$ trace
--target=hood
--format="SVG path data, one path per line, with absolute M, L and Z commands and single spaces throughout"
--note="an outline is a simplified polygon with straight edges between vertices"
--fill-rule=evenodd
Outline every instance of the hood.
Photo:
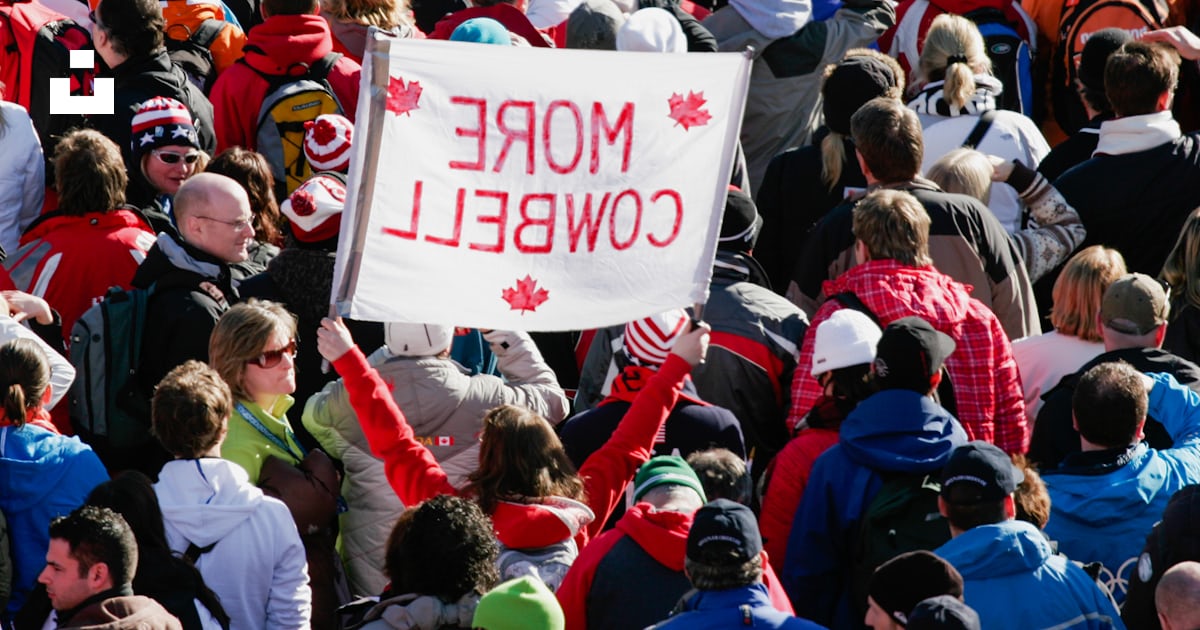
M 156 243 L 147 253 L 146 258 L 135 273 L 132 283 L 135 287 L 146 288 L 156 283 L 159 290 L 176 286 L 192 286 L 196 284 L 197 279 L 223 279 L 228 277 L 228 268 L 213 257 L 183 242 L 177 234 L 163 232 L 158 235 Z
M 970 288 L 937 271 L 933 266 L 923 267 L 911 267 L 892 260 L 876 260 L 855 266 L 837 278 L 825 282 L 823 286 L 824 295 L 831 296 L 851 290 L 866 302 L 879 316 L 884 317 L 875 306 L 875 299 L 868 299 L 873 295 L 878 295 L 888 303 L 905 304 L 906 314 L 918 316 L 932 323 L 938 330 L 957 338 L 952 329 L 967 319 L 970 312 Z
M 249 483 L 247 472 L 236 464 L 219 458 L 203 458 L 191 460 L 175 460 L 164 464 L 155 487 L 165 523 L 179 531 L 188 541 L 200 547 L 205 547 L 218 541 L 250 517 L 263 501 L 263 492 Z
M 1172 473 L 1167 464 L 1155 451 L 1140 442 L 1127 456 L 1125 465 L 1105 467 L 1107 474 L 1080 474 L 1078 469 L 1064 468 L 1044 471 L 1048 485 L 1053 487 L 1054 518 L 1079 521 L 1091 528 L 1103 528 L 1118 522 L 1126 522 L 1134 515 L 1143 513 L 1149 506 L 1157 505 Z
M 1050 544 L 1040 530 L 1025 521 L 1010 520 L 1002 523 L 973 528 L 944 544 L 935 553 L 957 568 L 965 580 L 989 579 L 1030 572 L 1044 564 L 1053 554 Z
M 738 282 L 750 282 L 768 289 L 772 288 L 766 272 L 758 261 L 750 255 L 739 253 L 718 250 L 714 262 L 712 285 L 726 285 Z
M 989 75 L 975 75 L 976 90 L 961 107 L 952 104 L 945 100 L 943 81 L 937 81 L 926 84 L 908 106 L 919 114 L 933 116 L 950 117 L 964 115 L 976 116 L 988 111 L 997 109 L 995 97 L 1003 91 L 1003 86 L 999 80 Z
M 81 454 L 91 450 L 76 437 L 66 437 L 28 424 L 19 429 L 10 426 L 0 427 L 0 487 L 4 488 L 3 497 L 0 502 L 9 514 L 28 509 L 46 500 L 48 496 L 59 491 L 66 482 L 82 486 L 82 480 L 72 479 L 78 472 L 74 470 Z M 104 479 L 94 480 L 93 485 Z
M 367 613 L 363 620 L 365 627 L 370 621 L 380 620 L 389 628 L 400 630 L 439 630 L 446 627 L 459 628 L 470 628 L 480 597 L 472 591 L 453 603 L 447 603 L 433 596 L 414 594 L 406 594 L 382 600 Z
M 840 444 L 851 459 L 874 470 L 919 473 L 934 471 L 943 467 L 953 449 L 968 441 L 965 431 L 953 416 L 930 398 L 909 390 L 884 390 L 873 395 L 861 403 L 849 414 L 840 427 Z
M 244 54 L 247 64 L 259 72 L 268 75 L 300 74 L 300 64 L 309 65 L 332 51 L 333 45 L 328 23 L 319 15 L 307 14 L 303 15 L 282 15 L 272 16 L 252 29 L 247 39 Z M 252 48 L 257 47 L 261 53 Z
M 631 538 L 658 563 L 676 572 L 683 572 L 687 537 L 693 520 L 693 515 L 679 512 L 655 510 L 649 503 L 638 503 L 626 511 L 615 527 Z
M 773 40 L 792 35 L 812 18 L 813 3 L 807 0 L 731 0 L 730 4 L 747 23 L 764 36 Z
M 539 499 L 531 503 L 521 503 L 506 501 L 498 502 L 491 516 L 498 540 L 506 547 L 512 549 L 529 549 L 545 547 L 572 539 L 589 523 L 595 520 L 595 515 L 586 504 L 570 499 L 552 496 Z

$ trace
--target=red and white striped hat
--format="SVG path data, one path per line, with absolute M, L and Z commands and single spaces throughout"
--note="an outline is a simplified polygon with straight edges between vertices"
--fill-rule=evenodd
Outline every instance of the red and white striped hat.
M 305 123 L 305 132 L 304 149 L 307 160 L 313 172 L 320 171 L 328 171 L 347 172 L 349 167 L 353 123 L 343 116 L 336 114 L 322 114 L 314 120 Z
M 131 121 L 131 154 L 137 159 L 150 150 L 165 146 L 188 146 L 199 148 L 198 137 L 191 113 L 183 103 L 172 98 L 157 96 L 140 103 Z
M 319 173 L 311 177 L 298 187 L 279 208 L 288 219 L 293 235 L 301 242 L 318 242 L 337 236 L 340 226 L 340 216 L 344 208 L 346 195 L 346 186 L 332 174 Z
M 664 362 L 678 338 L 687 331 L 690 319 L 687 313 L 681 308 L 672 310 L 628 323 L 625 328 L 623 344 L 627 356 L 638 365 L 653 367 L 659 366 Z

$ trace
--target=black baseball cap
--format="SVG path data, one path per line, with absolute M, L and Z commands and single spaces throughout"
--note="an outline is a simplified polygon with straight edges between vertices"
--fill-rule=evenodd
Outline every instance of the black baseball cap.
M 1019 484 L 1024 481 L 1024 474 L 1012 461 L 1009 455 L 993 444 L 978 440 L 956 447 L 942 471 L 941 494 L 948 503 L 966 504 L 1001 500 L 1014 492 Z

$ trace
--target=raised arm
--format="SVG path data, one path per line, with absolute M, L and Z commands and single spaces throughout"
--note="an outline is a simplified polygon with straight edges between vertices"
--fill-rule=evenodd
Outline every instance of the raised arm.
M 1077 212 L 1043 175 L 1016 160 L 1008 161 L 996 156 L 988 156 L 993 166 L 993 181 L 1006 182 L 1017 191 L 1022 201 L 1029 209 L 1032 217 L 1039 227 L 1019 230 L 1011 235 L 1020 250 L 1027 267 L 1031 282 L 1035 282 L 1064 261 L 1083 241 L 1086 236 L 1086 230 Z

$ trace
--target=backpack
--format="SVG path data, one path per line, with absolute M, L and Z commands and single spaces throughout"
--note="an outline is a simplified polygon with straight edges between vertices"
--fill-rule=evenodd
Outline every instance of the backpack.
M 70 78 L 70 96 L 91 96 L 95 73 L 94 68 L 70 69 L 70 52 L 74 50 L 93 50 L 89 31 L 72 20 L 36 2 L 0 0 L 0 80 L 4 85 L 4 99 L 18 104 L 27 110 L 45 150 L 47 183 L 53 183 L 52 158 L 58 137 L 71 128 L 84 125 L 82 115 L 66 114 L 50 114 L 50 78 Z
M 918 550 L 935 550 L 951 538 L 948 523 L 939 511 L 938 498 L 940 491 L 939 472 L 926 474 L 884 474 L 884 483 L 870 503 L 862 517 L 857 545 L 853 559 L 851 592 L 853 609 L 860 619 L 865 615 L 870 578 L 878 566 L 902 553 Z
M 98 441 L 115 449 L 124 449 L 142 445 L 149 440 L 150 418 L 150 398 L 138 384 L 137 371 L 139 367 L 149 299 L 154 290 L 153 286 L 149 289 L 132 289 L 110 288 L 102 300 L 87 310 L 74 324 L 71 335 L 70 361 L 77 373 L 69 393 L 69 411 L 73 427 L 89 444 Z
M 1035 110 L 1032 72 L 1034 51 L 1031 43 L 1020 35 L 1017 26 L 997 8 L 982 8 L 966 13 L 965 17 L 975 23 L 983 37 L 987 55 L 991 61 L 993 75 L 1004 85 L 1004 90 L 997 98 L 997 108 L 1017 111 L 1032 118 Z
M 224 29 L 227 22 L 215 19 L 205 19 L 194 31 L 188 30 L 187 39 L 180 40 L 168 36 L 163 39 L 171 60 L 183 70 L 191 83 L 207 96 L 210 92 L 217 75 L 216 69 L 211 49 L 211 45 Z M 186 25 L 177 25 L 186 29 Z
M 304 123 L 315 119 L 321 114 L 343 114 L 343 109 L 327 78 L 335 63 L 343 56 L 339 53 L 329 53 L 313 64 L 304 74 L 276 76 L 263 74 L 245 62 L 245 57 L 239 61 L 252 69 L 269 83 L 259 112 L 256 136 L 256 150 L 265 157 L 270 164 L 275 181 L 276 198 L 282 200 L 313 174 L 303 151 L 305 130 Z M 266 55 L 259 47 L 246 45 L 243 51 Z
M 540 580 L 552 591 L 557 591 L 570 567 L 578 555 L 578 548 L 572 538 L 562 542 L 539 548 L 514 549 L 497 542 L 500 551 L 497 561 L 500 582 L 526 576 L 534 577 Z
M 1051 96 L 1056 122 L 1069 134 L 1073 134 L 1089 121 L 1077 90 L 1078 66 L 1085 42 L 1093 33 L 1106 28 L 1119 28 L 1132 34 L 1135 39 L 1143 33 L 1163 27 L 1169 11 L 1165 0 L 1066 0 L 1059 23 L 1059 40 L 1051 62 Z

